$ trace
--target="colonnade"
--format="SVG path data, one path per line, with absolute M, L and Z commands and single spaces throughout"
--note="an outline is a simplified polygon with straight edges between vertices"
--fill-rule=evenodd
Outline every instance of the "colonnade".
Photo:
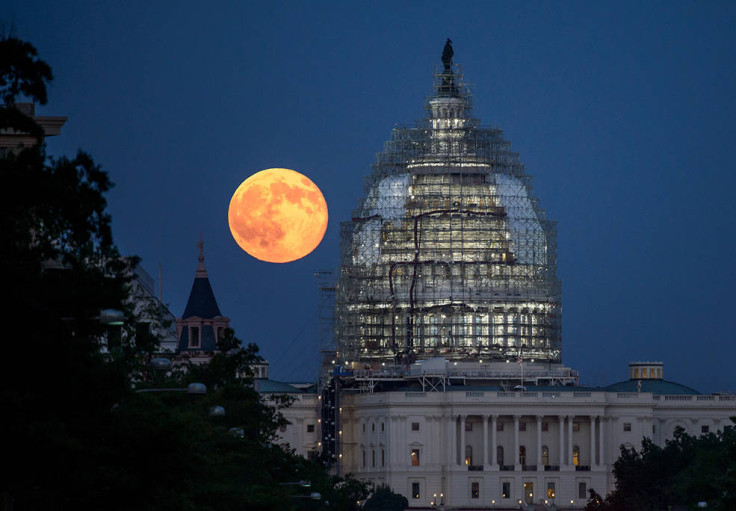
M 536 466 L 536 470 L 562 470 L 569 470 L 576 466 L 581 469 L 583 465 L 581 460 L 582 452 L 578 452 L 575 460 L 574 446 L 587 450 L 585 458 L 590 462 L 584 466 L 592 468 L 607 463 L 604 451 L 604 429 L 606 417 L 599 415 L 580 416 L 572 415 L 556 415 L 552 416 L 538 415 L 460 414 L 447 417 L 448 430 L 449 446 L 455 446 L 448 453 L 448 459 L 459 465 L 465 464 L 466 432 L 466 422 L 478 423 L 478 418 L 482 427 L 482 459 L 482 466 L 489 470 L 518 470 L 531 469 L 532 464 Z M 535 421 L 524 421 L 536 425 L 535 453 L 526 452 L 526 459 L 534 462 L 520 462 L 520 449 L 522 445 L 520 438 L 520 421 L 526 417 L 533 417 Z M 513 424 L 513 451 L 510 456 L 504 456 L 504 464 L 498 458 L 498 430 L 499 420 L 506 424 Z M 558 435 L 556 452 L 552 452 L 552 427 L 543 435 L 543 422 L 550 424 L 554 421 L 557 425 Z M 589 430 L 584 432 L 574 431 L 574 424 L 583 424 L 584 420 L 589 426 Z M 547 459 L 543 461 L 543 436 L 547 436 Z M 474 466 L 480 465 L 474 462 Z

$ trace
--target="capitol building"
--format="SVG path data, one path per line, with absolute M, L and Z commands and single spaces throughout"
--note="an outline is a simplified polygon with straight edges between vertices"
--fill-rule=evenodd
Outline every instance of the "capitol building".
M 622 382 L 596 387 L 580 385 L 578 371 L 563 364 L 561 285 L 557 277 L 556 224 L 548 219 L 533 192 L 532 180 L 500 129 L 484 127 L 473 117 L 471 100 L 448 39 L 434 79 L 434 92 L 426 102 L 426 117 L 413 126 L 395 128 L 367 178 L 363 196 L 350 219 L 341 225 L 340 267 L 334 287 L 334 346 L 326 354 L 320 388 L 280 383 L 262 377 L 256 383 L 261 394 L 291 394 L 297 399 L 284 413 L 291 424 L 280 432 L 279 442 L 306 456 L 316 451 L 330 455 L 339 474 L 349 473 L 375 486 L 386 485 L 407 497 L 411 509 L 583 509 L 590 489 L 604 495 L 615 487 L 612 467 L 622 446 L 639 448 L 644 436 L 661 445 L 680 427 L 693 436 L 722 430 L 736 413 L 736 395 L 706 395 L 666 379 L 662 362 L 635 362 L 621 369 Z

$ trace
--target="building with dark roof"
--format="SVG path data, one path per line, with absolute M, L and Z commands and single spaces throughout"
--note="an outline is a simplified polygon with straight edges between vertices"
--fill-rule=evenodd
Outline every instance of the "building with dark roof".
M 176 353 L 194 356 L 200 356 L 217 350 L 217 341 L 229 324 L 230 318 L 223 316 L 220 311 L 208 277 L 204 262 L 203 243 L 198 244 L 200 250 L 199 261 L 194 280 L 184 312 L 181 318 L 177 318 L 177 341 Z

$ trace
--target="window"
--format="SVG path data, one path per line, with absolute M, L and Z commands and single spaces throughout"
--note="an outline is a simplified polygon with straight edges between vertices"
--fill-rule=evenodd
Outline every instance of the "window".
M 364 434 L 366 430 L 366 426 L 364 422 L 362 425 L 362 431 Z
M 364 449 L 362 452 L 362 466 L 365 467 L 366 467 L 366 453 Z
M 419 499 L 420 497 L 420 484 L 417 482 L 413 482 L 412 485 L 412 498 L 415 499 Z
M 411 425 L 411 430 L 414 431 L 418 431 L 420 430 L 420 426 L 418 422 L 412 422 Z
M 534 486 L 533 482 L 524 482 L 524 499 L 527 504 L 531 504 L 533 502 L 534 494 Z
M 473 430 L 473 426 L 472 422 L 468 421 L 466 421 L 465 424 L 465 431 L 468 432 L 472 431 Z
M 549 450 L 548 446 L 542 446 L 542 465 L 547 466 L 549 465 Z
M 418 449 L 412 449 L 411 452 L 411 465 L 414 466 L 420 466 L 420 450 Z
M 519 431 L 526 431 L 526 422 L 520 422 L 519 425 Z
M 542 422 L 542 431 L 544 432 L 548 432 L 549 430 L 549 423 L 547 422 Z
M 375 467 L 375 450 L 372 450 L 371 453 L 371 466 L 374 467 Z
M 573 432 L 579 432 L 580 430 L 580 423 L 576 422 L 573 423 L 573 429 L 572 427 Z
M 631 430 L 631 423 L 627 422 L 625 423 L 623 423 L 623 431 L 628 432 L 632 431 Z
M 382 467 L 385 466 L 385 450 L 383 449 L 381 449 L 381 465 Z
M 189 346 L 192 348 L 200 348 L 200 331 L 198 327 L 190 327 L 190 333 Z
M 466 444 L 465 449 L 465 464 L 468 466 L 472 465 L 472 446 Z
M 372 422 L 371 427 L 372 432 L 375 432 L 375 423 L 373 423 Z
M 709 427 L 708 425 L 705 425 L 701 426 L 701 433 L 705 434 L 708 433 L 709 433 Z
M 308 433 L 312 433 L 315 432 L 315 425 L 313 424 L 308 424 L 307 427 L 307 431 Z
M 499 432 L 504 430 L 504 423 L 499 421 L 496 426 L 496 431 L 500 431 Z
M 573 465 L 575 466 L 579 466 L 580 462 L 580 450 L 579 446 L 573 446 Z
M 579 482 L 578 485 L 578 498 L 581 499 L 585 499 L 587 496 L 587 487 L 586 482 Z
M 547 485 L 547 498 L 551 499 L 555 498 L 555 483 L 553 482 L 548 482 Z
M 504 451 L 503 446 L 498 445 L 497 448 L 497 460 L 499 465 L 504 465 Z
M 381 430 L 382 432 L 385 431 L 385 423 L 382 422 L 381 425 Z
M 523 445 L 519 447 L 519 464 L 523 466 L 524 465 L 526 465 L 526 449 Z
M 478 499 L 480 491 L 479 490 L 479 482 L 472 482 L 471 485 L 471 498 L 474 499 Z
M 505 499 L 510 499 L 510 482 L 503 482 L 502 485 L 502 498 Z

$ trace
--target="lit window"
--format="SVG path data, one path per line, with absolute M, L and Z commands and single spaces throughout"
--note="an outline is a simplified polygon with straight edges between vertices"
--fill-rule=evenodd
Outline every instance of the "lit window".
M 419 466 L 420 464 L 420 450 L 418 449 L 412 449 L 411 452 L 411 465 L 414 466 Z
M 579 466 L 580 462 L 580 448 L 577 446 L 573 446 L 573 465 L 575 466 Z
M 412 422 L 411 425 L 411 430 L 414 431 L 418 431 L 420 430 L 420 426 L 418 422 Z
M 471 498 L 476 499 L 478 499 L 480 494 L 479 487 L 479 483 L 477 482 L 472 482 L 471 485 Z
M 472 465 L 472 446 L 468 445 L 466 445 L 465 450 L 465 464 L 468 466 Z
M 547 485 L 547 498 L 551 499 L 555 498 L 555 483 L 553 482 L 548 482 Z
M 548 446 L 543 446 L 542 449 L 542 465 L 547 466 L 549 465 L 549 450 Z
M 415 499 L 419 499 L 420 497 L 420 484 L 417 482 L 413 482 L 412 485 L 412 498 Z
M 628 432 L 632 431 L 631 430 L 631 423 L 625 422 L 627 423 L 623 423 L 623 431 Z

